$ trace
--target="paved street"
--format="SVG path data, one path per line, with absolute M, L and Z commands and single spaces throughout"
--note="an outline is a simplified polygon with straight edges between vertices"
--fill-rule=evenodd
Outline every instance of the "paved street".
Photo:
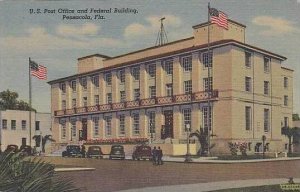
M 209 163 L 194 163 L 190 164 L 171 162 L 167 162 L 161 166 L 153 166 L 151 162 L 147 161 L 133 161 L 127 160 L 123 161 L 117 160 L 104 160 L 90 159 L 70 158 L 48 157 L 44 160 L 50 161 L 56 164 L 78 167 L 85 167 L 96 168 L 96 170 L 92 171 L 60 172 L 59 174 L 72 178 L 76 185 L 78 187 L 82 188 L 82 191 L 94 192 L 99 191 L 113 191 L 137 188 L 171 185 L 193 184 L 200 183 L 235 180 L 256 179 L 283 178 L 287 178 L 291 177 L 298 178 L 300 177 L 300 160 L 267 162 L 249 163 L 221 164 Z

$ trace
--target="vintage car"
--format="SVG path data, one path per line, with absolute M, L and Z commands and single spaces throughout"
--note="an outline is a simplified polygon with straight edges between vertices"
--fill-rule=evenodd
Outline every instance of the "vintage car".
M 13 144 L 9 144 L 11 145 L 7 145 L 7 147 L 4 152 L 5 153 L 17 153 L 18 151 L 18 146 Z
M 103 158 L 103 154 L 100 146 L 89 146 L 86 154 L 87 158 L 95 158 L 93 157 L 97 158 L 101 158 L 101 159 Z
M 83 157 L 83 153 L 82 155 L 81 149 L 79 145 L 68 145 L 66 148 L 66 150 L 62 152 L 62 157 Z
M 149 159 L 147 160 L 152 160 L 152 154 L 151 147 L 146 145 L 140 145 L 136 146 L 132 155 L 132 159 L 134 160 L 138 160 L 142 159 L 144 160 Z
M 111 151 L 109 157 L 109 159 L 120 159 L 124 160 L 125 158 L 125 154 L 124 147 L 121 145 L 112 145 L 111 147 Z
M 27 145 L 23 145 L 25 146 L 21 146 L 19 152 L 23 155 L 25 156 L 29 156 L 33 155 L 33 154 L 31 146 Z

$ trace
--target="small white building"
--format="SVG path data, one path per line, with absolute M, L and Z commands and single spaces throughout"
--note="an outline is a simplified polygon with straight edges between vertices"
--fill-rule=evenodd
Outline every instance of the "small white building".
M 43 137 L 46 135 L 52 135 L 51 126 L 51 113 L 43 113 L 15 110 L 6 110 L 4 111 L 0 111 L 0 146 L 2 151 L 6 150 L 7 145 L 14 144 L 19 146 L 26 145 L 31 145 L 31 147 L 36 147 L 37 151 L 41 151 L 41 138 L 40 143 L 36 143 L 36 141 L 34 138 L 35 135 Z M 45 148 L 50 148 L 50 142 L 47 142 Z M 31 114 L 31 124 L 30 121 L 30 112 Z

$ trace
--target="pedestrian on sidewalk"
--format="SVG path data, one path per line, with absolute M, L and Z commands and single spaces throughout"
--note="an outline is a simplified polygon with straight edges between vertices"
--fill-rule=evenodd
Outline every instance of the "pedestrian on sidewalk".
M 154 147 L 152 150 L 152 157 L 153 165 L 157 165 L 157 152 L 158 152 L 155 146 Z
M 163 154 L 162 150 L 159 145 L 157 152 L 157 165 L 162 165 L 163 164 L 162 160 Z

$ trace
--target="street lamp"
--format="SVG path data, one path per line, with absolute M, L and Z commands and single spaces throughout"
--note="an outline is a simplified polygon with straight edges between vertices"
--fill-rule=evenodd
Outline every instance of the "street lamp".
M 152 145 L 153 139 L 153 123 L 151 121 L 150 126 L 150 133 L 151 141 L 150 139 Z
M 183 162 L 192 162 L 190 151 L 190 138 L 189 140 L 190 132 L 190 125 L 189 123 L 185 125 L 185 129 L 187 134 L 187 152 L 185 157 L 185 161 Z

